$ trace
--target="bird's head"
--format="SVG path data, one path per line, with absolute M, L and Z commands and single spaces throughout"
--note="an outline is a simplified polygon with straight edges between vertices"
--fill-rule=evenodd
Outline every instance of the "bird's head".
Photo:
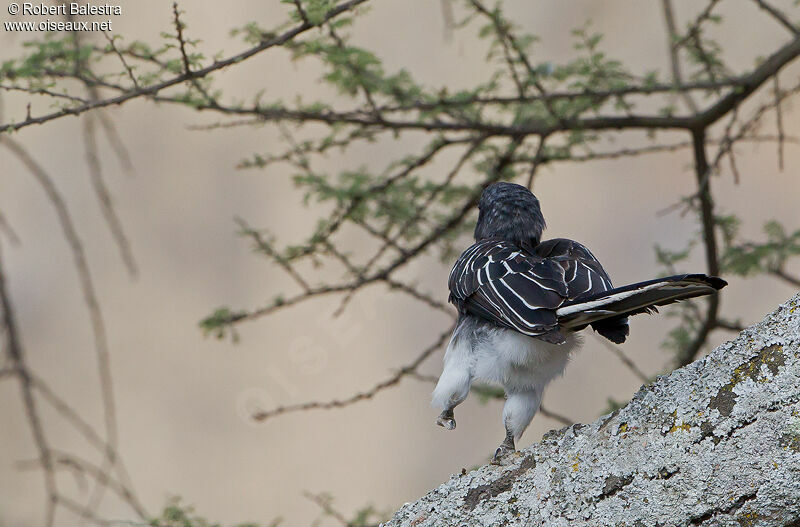
M 479 241 L 486 238 L 497 237 L 510 241 L 519 246 L 526 246 L 535 247 L 540 242 L 542 233 L 545 227 L 545 221 L 541 212 L 539 202 L 532 192 L 525 187 L 517 184 L 505 182 L 498 182 L 490 185 L 484 190 L 479 202 L 479 216 L 475 230 L 475 240 Z

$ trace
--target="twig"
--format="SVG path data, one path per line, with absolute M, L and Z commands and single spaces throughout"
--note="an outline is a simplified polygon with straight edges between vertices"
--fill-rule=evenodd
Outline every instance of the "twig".
M 116 211 L 108 188 L 104 180 L 99 158 L 96 137 L 95 114 L 88 114 L 84 119 L 83 133 L 85 153 L 91 181 L 106 223 L 119 250 L 122 260 L 132 277 L 137 277 L 138 269 L 131 247 Z
M 781 268 L 771 269 L 768 272 L 768 273 L 783 280 L 784 281 L 796 287 L 800 288 L 800 277 L 798 277 L 791 275 Z
M 332 499 L 328 496 L 320 494 L 313 494 L 307 491 L 303 491 L 303 496 L 308 499 L 322 510 L 324 514 L 333 518 L 345 527 L 351 527 L 351 523 L 345 518 L 343 514 L 334 508 L 331 503 Z
M 452 0 L 440 0 L 442 14 L 444 34 L 444 39 L 447 43 L 452 39 L 453 31 L 456 26 L 455 17 L 453 11 Z
M 105 111 L 99 111 L 95 113 L 105 131 L 106 137 L 122 167 L 128 176 L 135 175 L 135 169 L 129 153 L 113 122 L 109 118 Z
M 2 260 L 2 254 L 0 251 L 0 301 L 8 353 L 11 360 L 13 370 L 19 380 L 22 399 L 27 420 L 32 432 L 34 444 L 37 450 L 44 474 L 45 489 L 47 496 L 44 525 L 51 527 L 54 521 L 56 504 L 58 495 L 52 458 L 33 391 L 12 305 L 6 283 Z
M 499 37 L 501 38 L 504 48 L 506 48 L 506 41 L 516 53 L 518 59 L 524 66 L 528 74 L 528 81 L 534 86 L 541 97 L 546 110 L 554 120 L 563 124 L 564 120 L 546 96 L 547 92 L 539 80 L 539 74 L 532 65 L 527 55 L 517 39 L 512 32 L 507 21 L 500 18 L 499 11 L 490 12 L 479 0 L 470 0 L 471 4 L 482 14 L 491 20 Z M 518 91 L 520 96 L 525 95 L 525 88 L 518 81 Z M 513 65 L 509 58 L 509 66 L 514 73 L 515 71 Z
M 540 166 L 549 161 L 544 154 L 545 144 L 548 136 L 541 136 L 534 156 L 531 160 L 528 172 L 528 177 L 526 185 L 529 189 L 533 189 L 534 178 Z
M 613 344 L 606 339 L 593 334 L 596 340 L 601 343 L 604 347 L 616 356 L 638 379 L 644 383 L 648 382 L 649 378 L 633 361 L 630 357 L 629 358 L 620 347 Z
M 107 31 L 103 30 L 102 32 L 110 46 L 113 51 L 117 56 L 128 74 L 128 76 L 132 83 L 135 89 L 139 90 L 139 85 L 136 78 L 132 68 L 130 67 L 125 58 L 116 46 L 114 41 L 114 37 L 110 36 Z
M 72 454 L 53 449 L 51 452 L 51 458 L 55 469 L 59 466 L 73 470 L 83 475 L 87 475 L 98 482 L 102 482 L 103 486 L 110 488 L 116 495 L 127 503 L 131 503 L 134 499 L 132 490 L 124 484 L 110 476 L 107 472 L 86 460 Z M 40 468 L 42 462 L 38 459 L 25 461 L 17 463 L 18 468 L 22 469 L 35 468 Z M 143 509 L 136 512 L 143 518 L 147 517 Z
M 561 414 L 552 411 L 545 407 L 540 405 L 539 409 L 539 413 L 566 426 L 569 426 L 577 422 L 575 420 Z
M 15 231 L 11 225 L 7 220 L 1 210 L 0 212 L 0 230 L 6 235 L 9 240 L 11 244 L 15 246 L 20 245 L 20 240 Z
M 315 401 L 293 405 L 279 406 L 270 410 L 261 410 L 254 413 L 252 417 L 257 421 L 263 421 L 270 418 L 289 413 L 319 409 L 329 409 L 346 407 L 364 400 L 370 399 L 382 391 L 397 384 L 406 376 L 415 372 L 420 365 L 435 352 L 440 349 L 455 328 L 451 327 L 440 335 L 433 344 L 424 350 L 410 363 L 402 368 L 385 380 L 378 383 L 368 390 L 353 395 L 344 399 L 334 399 L 327 401 Z
M 671 0 L 662 0 L 662 7 L 667 28 L 667 41 L 669 52 L 673 79 L 676 85 L 680 88 L 684 88 L 679 53 L 680 47 L 679 43 L 676 39 L 677 33 L 673 8 Z M 689 92 L 684 89 L 680 89 L 680 93 L 687 106 L 693 114 L 697 114 L 699 109 L 696 103 Z
M 181 22 L 177 2 L 173 2 L 172 7 L 173 7 L 174 23 L 176 30 L 176 37 L 178 41 L 181 57 L 183 64 L 184 72 L 189 79 L 193 78 L 194 74 L 191 68 L 191 64 L 186 51 L 185 41 L 183 35 L 184 24 Z
M 263 238 L 259 232 L 253 229 L 240 217 L 236 217 L 235 221 L 241 230 L 242 234 L 249 236 L 254 242 L 257 249 L 261 252 L 269 256 L 277 262 L 302 289 L 304 292 L 308 293 L 312 290 L 308 284 L 293 267 L 289 261 L 272 248 L 271 244 L 267 243 Z
M 400 131 L 448 132 L 469 131 L 484 133 L 489 136 L 523 137 L 529 135 L 548 135 L 569 130 L 665 129 L 684 129 L 689 131 L 710 126 L 726 115 L 737 105 L 748 97 L 785 65 L 800 55 L 800 38 L 785 45 L 765 60 L 749 74 L 740 78 L 741 86 L 714 102 L 706 109 L 693 116 L 669 116 L 642 114 L 635 114 L 623 116 L 604 116 L 563 119 L 556 123 L 528 122 L 521 124 L 505 124 L 493 122 L 472 121 L 447 122 L 439 120 L 392 120 L 384 117 L 377 119 L 373 116 L 358 112 L 315 111 L 274 108 L 209 105 L 197 104 L 197 110 L 210 110 L 232 115 L 249 115 L 260 116 L 267 120 L 313 122 L 339 126 L 346 124 Z M 152 96 L 156 101 L 183 103 L 176 98 Z
M 107 452 L 110 447 L 84 419 L 65 401 L 59 396 L 40 378 L 35 373 L 28 371 L 31 385 L 44 401 L 49 403 L 57 413 L 69 423 L 93 446 L 102 453 Z M 150 516 L 135 493 L 128 473 L 118 454 L 115 452 L 116 467 L 120 480 L 120 485 L 124 486 L 126 490 L 125 500 L 140 518 L 149 518 Z
M 783 114 L 781 106 L 781 93 L 778 74 L 774 75 L 773 91 L 775 100 L 774 104 L 776 115 L 776 125 L 778 133 L 778 139 L 777 143 L 778 149 L 778 166 L 780 171 L 783 171 L 784 167 L 784 145 L 785 133 L 783 123 Z
M 432 308 L 443 312 L 452 318 L 456 319 L 456 314 L 452 308 L 441 302 L 436 300 L 430 296 L 419 291 L 410 284 L 401 282 L 388 278 L 385 281 L 391 289 L 396 289 L 410 296 Z
M 466 150 L 459 158 L 447 175 L 444 181 L 431 191 L 423 202 L 418 205 L 412 216 L 398 226 L 396 235 L 391 237 L 387 234 L 385 243 L 381 246 L 364 266 L 364 272 L 368 272 L 389 247 L 397 247 L 400 237 L 413 225 L 422 218 L 424 214 L 429 213 L 431 205 L 440 193 L 444 191 L 452 182 L 458 174 L 464 165 L 473 155 L 485 140 L 485 136 L 479 136 L 471 142 Z
M 776 20 L 782 25 L 791 33 L 796 37 L 800 36 L 800 29 L 795 24 L 791 23 L 787 17 L 781 11 L 765 1 L 766 0 L 754 0 L 760 8 L 766 11 Z
M 585 98 L 600 101 L 627 96 L 641 96 L 659 94 L 671 94 L 677 92 L 708 91 L 717 91 L 743 86 L 742 77 L 728 77 L 715 81 L 703 81 L 683 83 L 679 85 L 675 83 L 660 83 L 643 85 L 635 84 L 606 90 L 588 89 L 569 91 L 549 91 L 543 94 L 527 94 L 523 97 L 517 96 L 485 96 L 477 95 L 469 97 L 450 98 L 443 96 L 432 102 L 428 101 L 415 101 L 408 103 L 383 106 L 379 109 L 384 113 L 419 111 L 431 111 L 443 107 L 458 107 L 469 106 L 477 104 L 483 106 L 499 105 L 504 106 L 519 104 L 528 105 L 545 100 L 555 101 L 581 99 Z
M 732 321 L 725 319 L 718 318 L 716 324 L 718 328 L 738 333 L 744 330 L 746 328 L 738 321 Z
M 33 95 L 43 95 L 55 98 L 64 99 L 81 104 L 88 104 L 87 100 L 79 97 L 63 93 L 54 92 L 54 91 L 43 88 L 35 88 L 15 86 L 0 85 L 0 89 L 11 92 L 12 91 L 27 93 Z

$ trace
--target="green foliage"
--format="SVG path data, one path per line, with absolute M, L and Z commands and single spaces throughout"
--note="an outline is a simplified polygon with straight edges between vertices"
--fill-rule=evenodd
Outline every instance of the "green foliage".
M 269 31 L 260 26 L 257 22 L 251 21 L 241 27 L 232 29 L 230 35 L 234 37 L 241 37 L 246 44 L 255 45 L 274 37 L 276 33 L 273 31 Z
M 173 498 L 165 507 L 160 516 L 152 519 L 148 524 L 152 527 L 221 527 L 221 524 L 210 521 L 196 514 L 194 507 L 182 504 L 180 498 Z M 261 527 L 262 524 L 248 522 L 237 524 L 230 527 Z M 263 524 L 263 527 L 277 527 L 283 523 L 279 517 L 268 524 Z
M 725 272 L 743 276 L 752 276 L 758 274 L 768 273 L 783 269 L 787 261 L 792 257 L 800 255 L 800 229 L 788 234 L 784 226 L 773 220 L 764 225 L 763 230 L 766 236 L 766 240 L 761 242 L 739 242 L 736 236 L 738 231 L 734 229 L 727 241 L 721 257 L 721 265 Z
M 248 314 L 243 311 L 233 311 L 227 307 L 222 307 L 217 309 L 210 315 L 200 321 L 199 325 L 205 335 L 213 335 L 218 339 L 222 339 L 229 335 L 234 343 L 238 342 L 239 338 L 238 333 L 230 324 L 244 317 Z
M 331 518 L 340 524 L 346 525 L 348 527 L 367 527 L 376 525 L 388 521 L 391 516 L 390 511 L 380 511 L 371 505 L 365 506 L 357 510 L 351 518 L 346 518 L 333 507 L 333 497 L 326 493 L 316 495 L 307 494 L 305 495 L 321 508 L 323 517 Z
M 358 510 L 355 514 L 352 519 L 348 521 L 348 527 L 369 527 L 388 520 L 392 515 L 386 511 L 379 511 L 372 506 L 368 505 Z
M 590 96 L 501 104 L 489 113 L 479 99 L 503 96 L 512 67 L 521 91 L 534 96 L 542 90 L 609 90 L 628 86 L 635 77 L 601 49 L 602 36 L 587 25 L 574 31 L 576 56 L 564 63 L 529 62 L 539 37 L 519 30 L 507 17 L 500 3 L 479 15 L 476 10 L 458 26 L 464 31 L 476 22 L 478 36 L 487 39 L 487 52 L 496 69 L 484 82 L 452 92 L 446 87 L 430 88 L 417 81 L 408 70 L 387 71 L 379 55 L 352 42 L 347 30 L 357 15 L 351 12 L 324 21 L 336 3 L 331 0 L 285 1 L 290 17 L 271 29 L 252 21 L 231 32 L 250 45 L 259 45 L 274 38 L 291 25 L 305 20 L 322 28 L 288 40 L 283 46 L 295 61 L 317 60 L 323 67 L 322 82 L 357 102 L 367 101 L 365 108 L 340 118 L 327 101 L 263 101 L 261 92 L 254 97 L 254 107 L 264 118 L 301 123 L 296 129 L 284 129 L 288 148 L 281 153 L 253 154 L 239 164 L 239 168 L 264 168 L 277 163 L 287 163 L 296 170 L 292 180 L 302 193 L 305 205 L 325 211 L 306 240 L 273 251 L 269 258 L 281 258 L 284 264 L 308 256 L 316 263 L 330 236 L 344 224 L 355 224 L 381 234 L 394 243 L 426 244 L 426 237 L 435 237 L 430 244 L 446 260 L 458 253 L 458 238 L 471 230 L 474 213 L 457 214 L 467 203 L 474 202 L 487 180 L 519 180 L 521 159 L 568 160 L 577 149 L 585 149 L 599 140 L 598 134 L 574 129 L 560 141 L 547 146 L 528 143 L 509 148 L 509 140 L 478 133 L 457 140 L 436 134 L 418 154 L 387 160 L 383 168 L 364 165 L 335 172 L 325 169 L 325 158 L 333 149 L 346 149 L 399 131 L 358 124 L 358 117 L 389 111 L 413 122 L 501 122 L 508 116 L 512 125 L 525 126 L 534 123 L 552 123 L 599 111 L 609 100 Z M 2 65 L 3 78 L 39 78 L 55 83 L 46 73 L 55 69 L 59 75 L 69 75 L 76 61 L 117 60 L 117 53 L 128 60 L 140 86 L 150 86 L 184 73 L 185 65 L 175 24 L 156 47 L 138 41 L 125 46 L 120 36 L 102 48 L 85 47 L 76 51 L 69 37 L 51 37 L 29 44 L 35 50 L 21 62 L 13 61 Z M 170 100 L 194 108 L 212 107 L 223 98 L 210 76 L 192 80 Z M 200 323 L 205 333 L 224 338 L 224 327 L 244 316 L 222 308 Z M 206 62 L 182 17 L 179 23 L 190 68 L 199 69 Z M 447 151 L 463 157 L 451 175 L 438 179 L 425 171 Z M 306 123 L 324 123 L 328 131 L 310 138 L 300 130 Z M 129 77 L 128 70 L 97 78 L 114 84 Z M 613 101 L 615 109 L 630 110 L 633 106 L 620 96 Z M 233 110 L 246 109 L 245 103 L 230 103 Z M 655 82 L 656 74 L 651 73 L 648 82 Z M 463 177 L 469 171 L 479 177 Z
M 21 58 L 4 61 L 0 67 L 0 82 L 5 86 L 23 86 L 33 90 L 54 88 L 57 84 L 57 77 L 66 74 L 72 75 L 75 71 L 87 73 L 86 67 L 94 49 L 88 45 L 79 45 L 72 34 L 47 33 L 39 40 L 32 40 L 22 44 L 26 52 Z
M 336 2 L 333 0 L 306 0 L 301 3 L 305 12 L 309 22 L 313 25 L 318 25 L 323 21 L 326 14 L 335 6 Z
M 669 351 L 676 357 L 689 347 L 695 338 L 702 322 L 696 302 L 692 300 L 687 300 L 669 307 L 666 312 L 666 316 L 678 320 L 678 325 L 669 331 L 665 339 L 661 344 L 662 348 Z
M 477 396 L 480 402 L 484 404 L 492 400 L 501 399 L 505 399 L 505 392 L 503 387 L 480 383 L 472 384 L 470 391 Z
M 766 223 L 763 228 L 767 240 L 760 242 L 747 242 L 740 239 L 741 220 L 734 214 L 719 214 L 714 217 L 714 225 L 721 238 L 722 246 L 719 256 L 719 266 L 722 275 L 732 274 L 742 276 L 751 276 L 767 274 L 782 270 L 789 259 L 800 254 L 800 229 L 788 234 L 783 225 L 774 220 Z M 667 316 L 678 320 L 678 325 L 670 330 L 662 344 L 663 348 L 672 352 L 678 356 L 682 351 L 687 349 L 695 339 L 702 324 L 702 319 L 697 302 L 690 300 L 667 307 Z M 671 275 L 689 271 L 681 266 L 687 262 L 694 248 L 702 242 L 699 230 L 694 237 L 688 240 L 683 248 L 676 250 L 665 249 L 659 245 L 655 246 L 656 260 L 664 269 L 664 275 Z
M 656 260 L 659 265 L 665 268 L 664 276 L 679 274 L 676 270 L 676 265 L 687 260 L 693 248 L 698 242 L 698 238 L 688 240 L 687 245 L 683 249 L 675 250 L 670 250 L 663 247 L 658 244 L 654 246 Z
M 292 50 L 294 61 L 310 57 L 322 61 L 328 71 L 322 76 L 325 82 L 337 88 L 340 93 L 354 97 L 361 91 L 390 97 L 396 102 L 401 103 L 415 100 L 420 97 L 422 91 L 407 71 L 401 70 L 393 74 L 388 74 L 384 71 L 381 60 L 370 51 L 360 47 L 348 45 L 346 39 L 336 35 L 293 42 L 287 46 Z

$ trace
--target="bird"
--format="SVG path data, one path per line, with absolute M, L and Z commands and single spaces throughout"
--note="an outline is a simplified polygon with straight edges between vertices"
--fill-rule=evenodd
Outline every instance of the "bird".
M 475 243 L 465 250 L 456 261 L 449 275 L 449 300 L 458 310 L 458 319 L 444 355 L 444 367 L 433 392 L 432 405 L 441 411 L 435 423 L 449 430 L 456 428 L 454 408 L 466 399 L 474 379 L 502 385 L 506 398 L 502 413 L 505 437 L 492 458 L 493 463 L 500 464 L 515 450 L 515 446 L 538 410 L 546 387 L 555 377 L 562 375 L 571 355 L 581 344 L 581 331 L 589 327 L 603 337 L 617 344 L 623 343 L 629 335 L 629 315 L 657 312 L 657 307 L 698 296 L 715 294 L 728 284 L 722 278 L 701 274 L 685 274 L 659 278 L 615 288 L 603 267 L 589 249 L 576 241 L 560 238 L 541 241 L 545 223 L 538 199 L 527 187 L 509 182 L 495 182 L 484 188 L 478 203 L 479 213 L 474 233 Z

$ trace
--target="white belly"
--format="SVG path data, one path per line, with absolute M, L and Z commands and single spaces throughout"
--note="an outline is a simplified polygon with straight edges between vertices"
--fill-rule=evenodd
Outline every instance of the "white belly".
M 551 344 L 505 328 L 484 329 L 474 334 L 472 345 L 475 377 L 482 380 L 501 384 L 508 389 L 517 390 L 535 389 L 540 392 L 555 377 L 562 374 L 569 360 L 571 354 L 580 344 L 580 338 L 574 333 L 566 334 L 567 342 L 559 345 Z

